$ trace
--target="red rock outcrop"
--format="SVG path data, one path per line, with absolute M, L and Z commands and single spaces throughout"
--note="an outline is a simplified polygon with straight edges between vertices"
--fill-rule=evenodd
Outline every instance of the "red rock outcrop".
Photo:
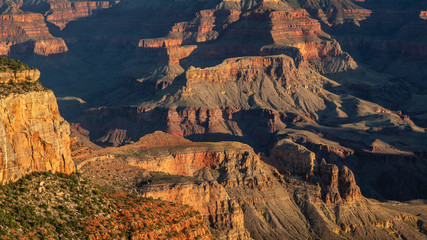
M 174 175 L 189 176 L 193 176 L 196 171 L 206 167 L 207 168 L 212 168 L 215 166 L 219 165 L 226 159 L 234 158 L 246 152 L 247 146 L 241 145 L 241 146 L 233 142 L 224 142 L 221 144 L 186 144 L 174 147 L 176 150 L 173 155 L 152 154 L 152 158 L 148 157 L 137 162 L 130 164 L 151 171 L 158 171 Z
M 334 164 L 327 164 L 326 162 L 322 161 L 319 168 L 319 174 L 321 179 L 320 179 L 322 186 L 322 197 L 326 204 L 334 203 L 338 203 L 342 202 L 342 199 L 340 195 L 338 187 L 339 173 L 339 168 Z
M 277 11 L 267 12 L 268 16 L 268 19 L 271 23 L 271 34 L 273 39 L 276 44 L 287 43 L 294 41 L 294 37 L 306 37 L 315 36 L 322 33 L 321 26 L 319 22 L 315 20 L 310 18 L 306 10 L 302 9 L 291 11 Z
M 42 15 L 37 13 L 19 13 L 12 15 L 8 14 L 4 15 L 0 15 L 0 22 L 2 23 L 0 27 L 0 55 L 7 55 L 12 52 L 19 53 L 24 53 L 33 52 L 39 55 L 48 55 L 66 52 L 69 51 L 63 39 L 53 37 L 50 33 Z
M 166 53 L 167 59 L 165 59 L 167 63 L 172 64 L 179 64 L 180 60 L 181 60 L 189 56 L 197 47 L 196 45 L 183 45 L 185 46 L 167 47 L 166 49 Z
M 354 69 L 357 65 L 349 55 L 341 50 L 339 44 L 322 31 L 320 23 L 310 17 L 305 9 L 294 9 L 284 2 L 276 1 L 268 1 L 260 4 L 253 9 L 241 14 L 236 10 L 225 10 L 220 3 L 215 10 L 204 10 L 196 14 L 194 21 L 176 24 L 172 29 L 167 37 L 161 38 L 140 40 L 139 46 L 146 49 L 150 48 L 175 47 L 187 44 L 196 44 L 202 42 L 209 42 L 198 47 L 197 50 L 188 55 L 190 65 L 199 61 L 207 61 L 247 55 L 265 55 L 266 51 L 261 50 L 260 41 L 265 45 L 269 45 L 284 47 L 294 47 L 300 50 L 301 55 L 315 65 L 317 69 L 324 73 L 341 71 L 349 69 Z M 290 54 L 287 48 L 280 51 L 276 50 L 276 54 Z M 210 45 L 209 41 L 217 39 L 221 34 L 221 38 L 217 40 L 218 44 Z M 246 42 L 244 46 L 233 46 L 241 41 Z
M 120 2 L 121 1 L 48 1 L 50 9 L 45 14 L 47 21 L 52 23 L 59 27 L 61 30 L 64 29 L 69 22 L 79 18 L 90 16 L 100 9 L 106 9 L 111 7 Z
M 170 146 L 166 148 L 172 154 L 163 156 L 159 155 L 160 146 L 148 150 L 147 154 L 153 156 L 150 151 L 155 149 L 157 158 L 152 161 L 163 166 L 169 166 L 169 173 L 180 174 L 181 162 L 171 162 L 167 164 L 163 159 L 167 160 L 171 157 L 178 159 L 182 156 L 194 162 L 205 163 L 184 174 L 188 176 L 195 176 L 202 184 L 157 185 L 153 179 L 153 185 L 142 186 L 141 191 L 147 196 L 159 197 L 167 199 L 172 199 L 182 203 L 188 204 L 206 215 L 209 220 L 214 233 L 219 234 L 219 238 L 236 239 L 251 239 L 246 227 L 246 223 L 259 221 L 258 217 L 252 219 L 250 215 L 255 211 L 259 211 L 256 207 L 267 206 L 265 200 L 262 196 L 262 192 L 279 196 L 277 200 L 284 202 L 276 203 L 283 206 L 280 211 L 286 211 L 291 218 L 295 218 L 295 223 L 281 224 L 277 231 L 287 231 L 286 236 L 294 236 L 295 232 L 291 229 L 291 225 L 301 231 L 305 231 L 296 225 L 301 222 L 301 218 L 292 206 L 288 206 L 290 199 L 289 195 L 279 190 L 277 193 L 273 186 L 273 182 L 259 158 L 248 145 L 235 142 L 221 142 L 217 143 L 194 143 L 183 145 Z M 132 157 L 130 164 L 145 163 L 145 159 L 136 159 Z M 251 194 L 249 189 L 260 193 Z M 205 158 L 197 158 L 204 155 L 211 157 Z M 244 207 L 253 209 L 244 211 Z M 138 164 L 143 169 L 143 165 Z M 157 135 L 162 133 L 153 133 Z
M 144 39 L 140 40 L 138 46 L 142 48 L 154 48 L 171 47 L 180 46 L 183 41 L 182 39 L 178 39 L 162 38 L 159 38 L 155 39 Z

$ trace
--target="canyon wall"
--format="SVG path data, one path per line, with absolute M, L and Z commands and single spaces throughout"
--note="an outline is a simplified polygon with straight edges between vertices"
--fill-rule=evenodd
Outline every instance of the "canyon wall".
M 0 158 L 0 183 L 3 184 L 14 181 L 30 173 L 37 171 L 45 172 L 43 171 L 61 172 L 69 174 L 73 172 L 75 168 L 74 164 L 71 158 L 70 145 L 70 129 L 68 123 L 60 116 L 55 97 L 52 91 L 48 90 L 8 93 L 0 97 L 0 117 L 1 121 L 0 128 L 0 150 L 2 154 Z M 40 74 L 37 70 L 23 70 L 12 76 L 9 74 L 10 79 L 3 81 L 3 84 L 25 84 L 25 81 L 33 82 L 37 81 Z M 6 77 L 7 73 L 2 73 L 2 78 Z M 15 86 L 11 85 L 12 91 Z M 25 77 L 24 81 L 21 77 Z
M 0 27 L 1 32 L 0 37 L 0 55 L 8 55 L 12 53 L 34 53 L 40 55 L 48 55 L 67 52 L 68 48 L 63 39 L 57 38 L 52 36 L 49 31 L 42 14 L 36 13 L 20 13 L 12 15 L 8 14 L 4 15 L 0 15 L 0 22 L 2 23 Z
M 89 16 L 95 13 L 97 10 L 110 8 L 121 1 L 49 1 L 49 10 L 45 13 L 46 21 L 50 22 L 58 26 L 61 30 L 65 28 L 68 23 L 76 19 Z

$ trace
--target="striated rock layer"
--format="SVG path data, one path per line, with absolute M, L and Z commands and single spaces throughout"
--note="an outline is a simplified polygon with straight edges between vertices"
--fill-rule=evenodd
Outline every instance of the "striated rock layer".
M 120 2 L 121 1 L 49 1 L 49 10 L 45 14 L 47 21 L 52 23 L 59 27 L 61 30 L 64 29 L 69 22 L 82 17 L 86 17 L 94 14 L 97 10 L 109 8 Z
M 75 168 L 74 164 L 71 158 L 70 145 L 70 129 L 68 123 L 60 116 L 55 96 L 51 90 L 44 90 L 42 91 L 32 91 L 20 93 L 11 93 L 0 97 L 0 149 L 1 153 L 0 162 L 0 183 L 2 184 L 14 181 L 32 172 L 39 171 L 43 172 L 47 171 L 69 173 L 73 172 Z M 12 77 L 8 70 L 1 74 L 2 80 L 10 77 L 2 84 L 33 82 L 37 81 L 40 74 L 39 70 L 22 70 L 17 72 Z

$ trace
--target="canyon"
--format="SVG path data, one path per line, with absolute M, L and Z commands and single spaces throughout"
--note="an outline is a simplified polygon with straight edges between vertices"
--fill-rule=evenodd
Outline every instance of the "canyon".
M 190 205 L 199 212 L 215 239 L 359 239 L 368 237 L 380 239 L 424 239 L 427 190 L 426 75 L 426 3 L 416 0 L 395 1 L 377 0 L 356 1 L 294 0 L 197 0 L 57 1 L 1 0 L 0 54 L 13 57 L 40 69 L 0 70 L 0 92 L 14 92 L 1 98 L 5 109 L 2 115 L 5 138 L 2 183 L 14 181 L 34 171 L 73 172 L 75 168 L 92 181 L 108 189 Z M 58 97 L 58 107 L 52 92 L 41 87 L 38 79 Z M 202 226 L 201 235 L 207 233 Z M 30 161 L 23 158 L 31 155 Z

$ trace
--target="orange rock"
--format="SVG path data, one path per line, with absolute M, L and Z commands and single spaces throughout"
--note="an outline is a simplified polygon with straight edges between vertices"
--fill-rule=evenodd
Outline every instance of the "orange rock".
M 0 157 L 0 183 L 4 184 L 8 182 L 14 181 L 29 173 L 37 171 L 47 171 L 69 173 L 73 172 L 75 168 L 74 164 L 71 158 L 70 145 L 70 139 L 69 135 L 70 131 L 68 123 L 60 116 L 55 97 L 51 90 L 36 92 L 30 92 L 22 94 L 12 94 L 0 99 L 0 134 L 1 138 L 0 145 L 0 150 L 3 154 Z

